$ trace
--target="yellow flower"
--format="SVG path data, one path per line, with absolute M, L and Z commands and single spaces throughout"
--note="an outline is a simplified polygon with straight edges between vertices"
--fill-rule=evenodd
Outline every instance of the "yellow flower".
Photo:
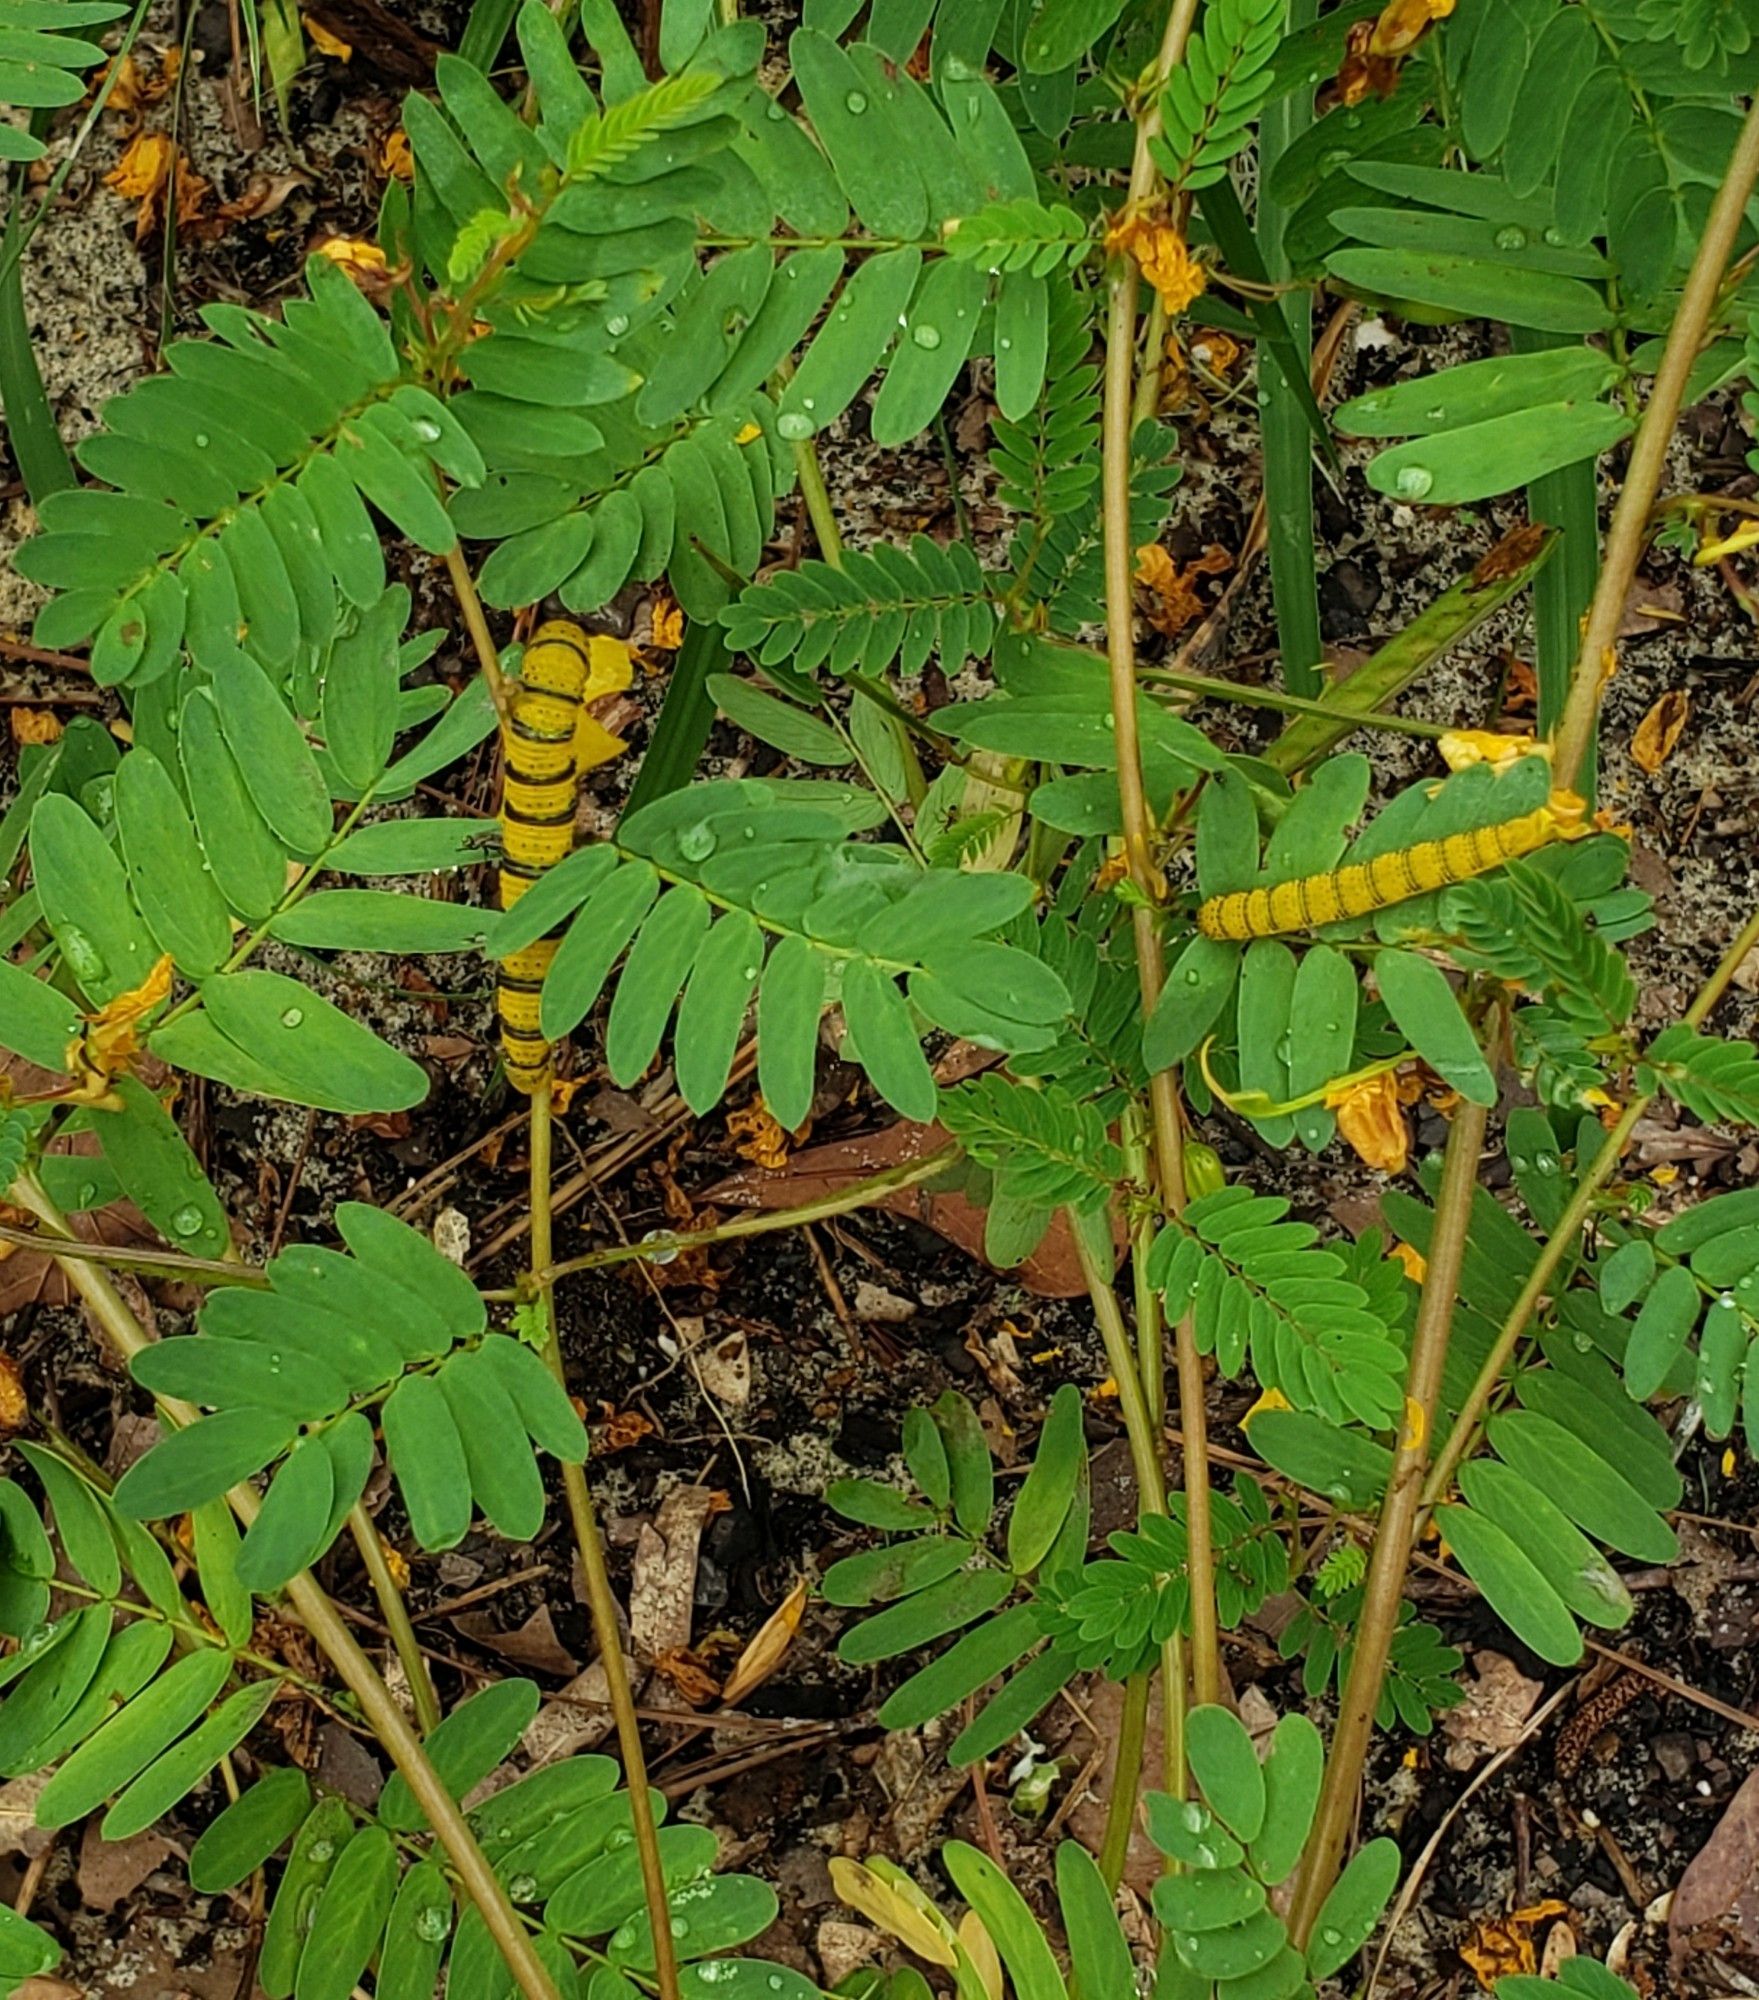
M 1358 1080 L 1337 1093 L 1328 1093 L 1325 1103 L 1337 1113 L 1339 1131 L 1367 1165 L 1395 1174 L 1404 1171 L 1409 1159 L 1409 1134 L 1399 1102 L 1397 1081 L 1390 1071 Z
M 1487 763 L 1499 774 L 1523 758 L 1534 755 L 1551 758 L 1552 746 L 1529 735 L 1507 735 L 1478 730 L 1447 731 L 1439 740 L 1438 748 L 1450 771 L 1459 771 L 1476 764 Z
M 1114 223 L 1105 237 L 1108 252 L 1121 252 L 1134 258 L 1147 282 L 1155 289 L 1169 315 L 1181 314 L 1207 287 L 1206 268 L 1191 255 L 1182 233 L 1174 224 L 1139 214 L 1126 214 Z
M 1242 1418 L 1242 1428 L 1248 1428 L 1255 1417 L 1263 1411 L 1272 1410 L 1290 1410 L 1293 1406 L 1281 1390 L 1273 1387 L 1263 1391 L 1257 1400 Z

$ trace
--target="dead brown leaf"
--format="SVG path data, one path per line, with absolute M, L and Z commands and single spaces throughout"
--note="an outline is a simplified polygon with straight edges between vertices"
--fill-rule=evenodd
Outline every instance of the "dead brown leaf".
M 1511 1658 L 1486 1648 L 1473 1656 L 1474 1678 L 1462 1703 L 1443 1716 L 1441 1728 L 1450 1741 L 1444 1759 L 1453 1770 L 1469 1770 L 1483 1757 L 1511 1747 L 1521 1740 L 1526 1721 L 1544 1690 L 1542 1681 L 1525 1676 Z
M 636 1544 L 629 1600 L 631 1638 L 638 1654 L 654 1661 L 687 1649 L 691 1640 L 698 1549 L 702 1532 L 712 1514 L 727 1507 L 725 1495 L 703 1485 L 675 1487 L 662 1501 L 652 1524 L 643 1524 Z
M 1632 759 L 1646 774 L 1655 775 L 1675 749 L 1684 731 L 1690 712 L 1689 695 L 1683 690 L 1669 690 L 1658 699 L 1639 722 L 1633 736 L 1631 750 Z
M 108 1912 L 129 1897 L 174 1850 L 171 1842 L 150 1829 L 118 1843 L 102 1839 L 96 1819 L 87 1822 L 81 1842 L 76 1883 L 87 1908 Z
M 580 1663 L 558 1636 L 549 1605 L 544 1603 L 520 1626 L 510 1632 L 497 1628 L 491 1615 L 486 1612 L 460 1614 L 451 1621 L 459 1632 L 521 1667 L 551 1675 L 573 1677 L 580 1672 Z
M 942 1127 L 901 1122 L 880 1132 L 812 1147 L 793 1155 L 785 1169 L 773 1175 L 754 1168 L 735 1172 L 708 1190 L 705 1200 L 769 1211 L 788 1208 L 818 1199 L 946 1146 L 948 1136 Z M 982 1262 L 986 1215 L 960 1189 L 923 1184 L 882 1195 L 872 1206 L 922 1223 Z M 1086 1285 L 1064 1213 L 1060 1210 L 1044 1240 L 1012 1275 L 1029 1291 L 1043 1297 L 1073 1297 L 1085 1294 Z M 1114 1217 L 1114 1238 L 1122 1255 L 1123 1229 Z
M 1233 567 L 1233 559 L 1226 549 L 1212 544 L 1185 566 L 1177 565 L 1168 551 L 1157 543 L 1138 548 L 1135 580 L 1149 594 L 1146 616 L 1153 629 L 1174 638 L 1204 614 L 1205 606 L 1196 586 L 1199 576 L 1225 573 Z
M 603 1406 L 606 1420 L 593 1428 L 594 1455 L 601 1456 L 628 1450 L 655 1431 L 655 1425 L 641 1412 L 633 1410 L 617 1410 L 608 1404 Z
M 723 1704 L 734 1706 L 776 1672 L 792 1644 L 800 1626 L 808 1596 L 808 1581 L 802 1577 L 742 1651 L 720 1693 Z

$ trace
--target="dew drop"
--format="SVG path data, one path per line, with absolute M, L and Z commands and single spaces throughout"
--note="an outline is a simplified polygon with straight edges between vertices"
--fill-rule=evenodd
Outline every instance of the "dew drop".
M 635 1939 L 635 1926 L 631 1923 L 625 1923 L 612 1934 L 609 1940 L 610 1949 L 618 1951 L 625 1950 Z
M 998 346 L 1001 351 L 1006 352 L 1011 350 L 1013 344 L 1010 338 L 1006 337 L 1002 337 L 998 342 Z
M 776 425 L 778 435 L 791 441 L 803 441 L 813 435 L 815 427 L 810 417 L 799 411 L 786 411 L 777 416 Z
M 442 434 L 441 428 L 430 419 L 413 419 L 411 427 L 416 437 L 426 443 L 438 442 Z
M 1342 1934 L 1334 1928 L 1327 1927 L 1321 1930 L 1322 1941 L 1329 1946 L 1335 1946 L 1342 1942 Z
M 417 1935 L 423 1942 L 440 1943 L 447 1936 L 450 1926 L 448 1914 L 440 1908 L 430 1905 L 422 1909 L 416 1916 L 414 1928 Z
M 513 1877 L 508 1884 L 508 1896 L 516 1903 L 528 1902 L 535 1898 L 538 1886 L 536 1877 L 528 1873 L 523 1873 Z
M 928 323 L 919 323 L 911 328 L 911 338 L 918 347 L 931 351 L 940 345 L 942 337 L 938 328 Z
M 1592 1350 L 1593 1344 L 1591 1336 L 1585 1332 L 1579 1331 L 1572 1336 L 1572 1344 L 1576 1351 L 1586 1353 Z
M 1548 225 L 1542 232 L 1543 241 L 1550 246 L 1559 247 L 1564 244 L 1565 239 L 1562 231 L 1556 225 Z
M 679 1916 L 671 1916 L 669 1923 L 669 1928 L 674 1939 L 684 1939 L 689 1933 L 689 1924 L 687 1919 Z
M 1426 422 L 1438 423 L 1444 420 L 1446 415 L 1445 406 L 1437 405 L 1428 409 L 1425 413 Z
M 1434 476 L 1428 468 L 1415 464 L 1409 464 L 1402 468 L 1396 477 L 1395 486 L 1398 497 L 1409 499 L 1420 499 L 1430 491 L 1434 482 Z
M 1493 240 L 1497 248 L 1508 251 L 1518 250 L 1526 247 L 1530 239 L 1527 231 L 1518 225 L 1511 224 L 1499 229 L 1495 232 Z
M 75 1206 L 82 1209 L 90 1206 L 95 1198 L 96 1191 L 95 1184 L 88 1182 L 81 1184 L 77 1196 Z
M 206 449 L 210 443 L 209 435 L 198 431 L 194 436 L 193 441 L 198 449 Z
M 1201 983 L 1202 976 L 1199 970 L 1195 968 L 1190 968 L 1185 971 L 1183 975 L 1184 982 L 1189 986 L 1196 987 Z
M 178 1209 L 173 1216 L 171 1224 L 173 1233 L 180 1236 L 192 1236 L 200 1232 L 203 1220 L 201 1209 L 192 1204 Z
M 651 1259 L 655 1264 L 664 1265 L 674 1262 L 678 1254 L 676 1246 L 655 1253 Z M 645 1233 L 641 1241 L 646 1242 L 658 1242 L 670 1238 L 673 1232 L 661 1229 L 656 1229 Z
M 334 1843 L 328 1840 L 318 1840 L 308 1851 L 308 1857 L 311 1862 L 321 1865 L 331 1859 L 335 1851 Z
M 853 115 L 860 115 L 868 108 L 868 100 L 863 92 L 852 90 L 845 95 L 845 108 Z
M 296 1029 L 302 1024 L 304 1017 L 302 1009 L 296 1006 L 291 1006 L 282 1012 L 280 1019 L 282 1025 L 289 1029 Z
M 1547 1176 L 1557 1174 L 1560 1164 L 1557 1156 L 1542 1152 L 1535 1156 L 1534 1164 L 1537 1172 Z
M 684 859 L 694 862 L 706 859 L 715 851 L 718 841 L 715 830 L 706 822 L 698 822 L 681 830 L 678 839 L 679 852 Z
M 613 337 L 619 337 L 628 331 L 630 323 L 628 316 L 623 314 L 618 314 L 610 317 L 606 323 L 606 331 Z

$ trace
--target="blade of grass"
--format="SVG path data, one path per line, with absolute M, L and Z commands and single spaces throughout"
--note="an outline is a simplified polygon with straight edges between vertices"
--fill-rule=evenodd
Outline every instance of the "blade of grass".
M 1559 538 L 1556 530 L 1522 527 L 1495 546 L 1466 577 L 1461 578 L 1368 659 L 1346 681 L 1327 691 L 1324 704 L 1338 713 L 1336 722 L 1306 715 L 1288 726 L 1264 753 L 1266 761 L 1287 775 L 1324 757 L 1357 726 L 1355 717 L 1384 709 L 1430 665 L 1530 583 L 1554 551 Z
M 6 179 L 6 226 L 1 242 L 7 259 L 0 281 L 0 397 L 12 453 L 33 505 L 77 482 L 73 465 L 56 426 L 32 343 L 24 302 L 22 264 L 11 254 L 23 231 L 19 216 L 20 198 L 12 173 Z
M 1560 552 L 1535 581 L 1534 606 L 1540 732 L 1552 732 L 1561 716 L 1579 644 L 1580 622 L 1593 596 L 1598 574 L 1598 532 L 1595 460 L 1585 460 L 1532 481 L 1527 489 L 1530 520 L 1557 528 L 1563 537 Z M 1572 337 L 1510 327 L 1511 347 L 1518 354 L 1574 344 Z
M 1310 429 L 1316 416 L 1320 418 L 1319 438 L 1329 445 L 1321 413 L 1317 410 L 1309 379 L 1312 301 L 1305 291 L 1286 294 L 1282 307 L 1297 353 L 1292 357 L 1270 351 L 1261 361 L 1259 383 L 1268 558 L 1284 683 L 1292 694 L 1311 698 L 1321 691 L 1323 650 L 1317 593 Z M 1257 244 L 1271 280 L 1284 282 L 1292 275 L 1282 240 L 1288 212 L 1268 194 L 1269 175 L 1286 148 L 1312 123 L 1312 95 L 1304 89 L 1285 94 L 1266 107 L 1260 126 Z M 1309 25 L 1317 15 L 1317 0 L 1292 0 L 1288 24 L 1291 32 Z
M 714 720 L 715 706 L 707 686 L 709 676 L 721 669 L 726 657 L 720 626 L 710 622 L 691 623 L 675 662 L 662 707 L 625 810 L 630 812 L 687 784 L 706 743 Z

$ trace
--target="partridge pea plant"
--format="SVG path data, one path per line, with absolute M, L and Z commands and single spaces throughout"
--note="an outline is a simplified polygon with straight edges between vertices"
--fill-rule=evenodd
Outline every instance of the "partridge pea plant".
M 46 1423 L 21 1436 L 0 1489 L 0 1776 L 48 1773 L 38 1817 L 123 1838 L 224 1784 L 188 1865 L 203 1894 L 274 1872 L 259 1980 L 272 2000 L 522 1995 L 810 2000 L 802 1973 L 740 1952 L 777 1905 L 648 1785 L 573 1398 L 557 1345 L 554 1288 L 585 1268 L 802 1221 L 936 1177 L 980 1203 L 997 1267 L 1071 1231 L 1132 1453 L 1138 1518 L 1093 1547 L 1081 1390 L 1064 1385 L 1005 1508 L 977 1413 L 955 1393 L 905 1422 L 907 1481 L 843 1480 L 828 1499 L 877 1541 L 825 1573 L 849 1663 L 911 1662 L 877 1715 L 898 1730 L 956 1714 L 954 1762 L 996 1758 L 1079 1673 L 1122 1682 L 1120 1739 L 1102 1853 L 1062 1846 L 1048 1925 L 986 1853 L 947 1846 L 957 1925 L 896 1866 L 843 1864 L 838 1891 L 974 2000 L 1123 1996 L 1142 1973 L 1113 1898 L 1139 1815 L 1167 1866 L 1153 1897 L 1155 1992 L 1185 2000 L 1292 2000 L 1350 1965 L 1398 1883 L 1396 1843 L 1349 1844 L 1373 1726 L 1429 1730 L 1460 1659 L 1404 1595 L 1423 1530 L 1520 1642 L 1560 1666 L 1632 1614 L 1618 1562 L 1671 1559 L 1675 1413 L 1759 1444 L 1759 1198 L 1728 1193 L 1657 1219 L 1623 1164 L 1637 1119 L 1661 1095 L 1706 1124 L 1759 1125 L 1759 1054 L 1713 1025 L 1756 915 L 1679 1022 L 1649 1031 L 1622 947 L 1653 923 L 1622 834 L 1591 806 L 1596 710 L 1681 406 L 1750 370 L 1759 49 L 1720 0 L 1344 0 L 809 0 L 785 37 L 708 0 L 664 0 L 651 74 L 611 3 L 477 5 L 466 42 L 402 108 L 415 173 L 384 196 L 378 298 L 322 253 L 275 312 L 218 302 L 66 457 L 21 457 L 41 529 L 20 551 L 43 648 L 82 651 L 128 727 L 80 721 L 24 758 L 0 831 L 0 1044 L 21 1060 L 0 1127 L 0 1188 L 64 1271 L 161 1421 L 162 1438 L 113 1485 Z M 178 1078 L 347 1117 L 418 1105 L 429 1074 L 335 997 L 356 952 L 461 955 L 500 980 L 530 1111 L 530 1259 L 517 1288 L 487 1296 L 403 1221 L 359 1202 L 256 1269 L 170 1110 Z M 558 1261 L 550 1225 L 554 1063 L 634 1085 L 663 1060 L 699 1118 L 750 1081 L 781 1128 L 804 1124 L 827 1047 L 859 1068 L 874 1106 L 942 1132 L 919 1160 L 805 1209 Z M 503 1680 L 443 1713 L 364 1494 L 382 1472 L 419 1550 L 544 1529 L 554 1460 L 580 1549 L 622 1752 L 537 1767 L 464 1806 L 519 1750 L 538 1689 Z M 1281 679 L 1261 686 L 1138 655 L 1137 570 L 1184 504 L 1163 392 L 1196 327 L 1254 343 Z M 1320 673 L 1311 537 L 1313 462 L 1343 477 L 1338 439 L 1375 439 L 1367 485 L 1406 506 L 1510 501 L 1526 518 L 1343 682 Z M 522 634 L 592 657 L 638 596 L 664 592 L 686 629 L 626 810 L 587 842 L 554 838 L 529 789 L 505 819 L 435 812 L 432 781 L 500 732 L 520 784 L 561 790 L 625 748 L 580 701 L 630 675 L 520 678 Z M 978 392 L 988 415 L 982 474 L 1001 532 L 846 543 L 825 460 L 851 445 L 952 452 L 949 402 Z M 305 1683 L 256 1641 L 263 1606 L 300 1619 L 397 1772 L 369 1813 L 270 1755 L 257 1724 Z M 1264 1149 L 1406 1164 L 1402 1100 L 1428 1092 L 1449 1135 L 1353 1241 L 1219 1166 L 1193 1121 L 1230 1116 Z M 1412 681 L 1531 593 L 1541 733 L 1512 740 L 1400 717 Z M 1324 302 L 1490 328 L 1478 357 L 1322 409 Z M 114 6 L 0 5 L 0 95 L 23 107 L 72 102 Z M 1274 1593 L 1307 1698 L 1257 1747 L 1227 1704 L 1227 1635 Z M 360 1551 L 410 1688 L 410 1719 L 311 1573 L 344 1536 Z M 120 1264 L 200 1286 L 192 1327 L 152 1340 L 109 1273 Z M 447 626 L 412 630 L 409 576 L 444 569 L 476 672 L 438 674 Z M 71 1220 L 126 1196 L 166 1246 L 122 1254 L 82 1241 Z M 1208 1411 L 1239 1389 L 1253 1469 L 1212 1486 Z M 54 1963 L 46 1933 L 0 1911 L 0 1991 Z M 769 752 L 763 776 L 696 776 L 716 718 Z M 1387 732 L 1442 740 L 1437 768 L 1399 789 L 1373 755 Z M 1145 1721 L 1159 1680 L 1166 1757 L 1143 1799 Z M 1560 1984 L 1592 2000 L 1626 1989 L 1580 1960 Z M 1247 751 L 1226 703 L 1283 719 Z M 1630 444 L 1604 540 L 1596 481 Z M 1509 1199 L 1480 1184 L 1493 1144 L 1513 1168 Z

